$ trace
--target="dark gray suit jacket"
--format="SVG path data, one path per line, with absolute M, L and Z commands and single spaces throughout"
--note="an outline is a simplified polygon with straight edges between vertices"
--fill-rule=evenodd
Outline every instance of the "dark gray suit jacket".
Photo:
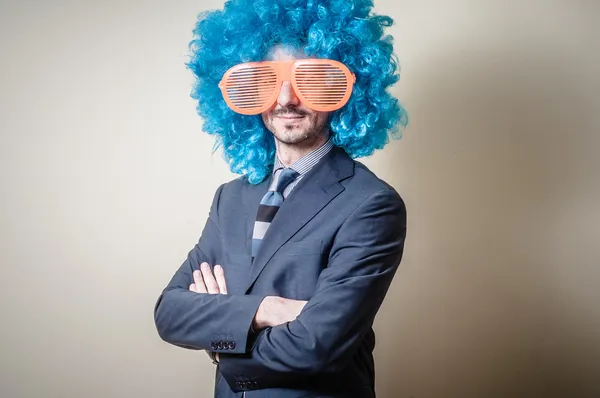
M 261 184 L 251 185 L 242 177 L 220 186 L 215 195 L 206 225 L 200 239 L 162 293 L 155 306 L 155 323 L 161 338 L 170 343 L 190 349 L 204 349 L 219 352 L 220 362 L 216 371 L 215 396 L 222 398 L 239 397 L 244 390 L 247 398 L 354 397 L 374 397 L 374 365 L 372 353 L 375 343 L 372 323 L 401 260 L 406 232 L 406 210 L 403 201 L 394 189 L 379 179 L 362 164 L 354 161 L 340 148 L 335 147 L 305 175 L 284 202 L 267 232 L 255 261 L 251 262 L 251 238 L 258 206 L 269 185 L 268 179 Z M 255 333 L 250 331 L 253 318 L 262 299 L 269 295 L 309 301 L 296 320 Z M 192 274 L 202 261 L 223 266 L 229 295 L 198 294 L 187 289 L 193 281 Z

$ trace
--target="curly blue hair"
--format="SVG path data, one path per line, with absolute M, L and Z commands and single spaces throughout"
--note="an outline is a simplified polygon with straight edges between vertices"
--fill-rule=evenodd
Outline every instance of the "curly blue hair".
M 195 27 L 193 40 L 189 43 L 190 59 L 186 64 L 196 77 L 191 96 L 198 101 L 197 112 L 204 119 L 203 130 L 216 136 L 215 150 L 222 145 L 225 159 L 234 173 L 244 174 L 251 184 L 261 183 L 270 173 L 274 164 L 275 145 L 272 133 L 266 129 L 260 115 L 249 116 L 236 113 L 229 108 L 223 98 L 218 84 L 225 72 L 236 64 L 263 60 L 273 46 L 280 44 L 300 49 L 309 57 L 334 59 L 343 63 L 357 76 L 351 97 L 346 105 L 331 115 L 329 127 L 333 144 L 342 148 L 353 158 L 371 155 L 375 149 L 382 149 L 389 141 L 389 136 L 400 138 L 408 119 L 404 109 L 395 98 L 387 92 L 387 88 L 399 80 L 397 56 L 393 53 L 393 38 L 382 31 L 393 24 L 393 18 L 372 14 L 373 1 L 368 0 L 230 0 L 225 3 L 223 10 L 209 11 L 200 14 Z

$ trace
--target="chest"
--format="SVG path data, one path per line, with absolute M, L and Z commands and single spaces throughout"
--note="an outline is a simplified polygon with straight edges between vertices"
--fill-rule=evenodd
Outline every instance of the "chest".
M 259 250 L 264 246 L 272 245 L 273 241 L 278 241 L 276 247 L 270 247 L 268 258 L 260 258 L 262 264 L 254 263 L 251 256 L 252 238 L 256 216 L 255 211 L 238 206 L 230 209 L 219 225 L 222 253 L 222 265 L 224 269 L 229 292 L 233 294 L 245 294 L 250 285 L 248 294 L 267 295 L 276 295 L 294 299 L 307 300 L 314 294 L 321 271 L 327 266 L 329 252 L 336 229 L 336 220 L 328 215 L 328 210 L 324 209 L 287 238 L 279 239 L 288 232 L 286 220 L 276 215 L 272 222 Z M 257 271 L 256 267 L 261 267 L 258 277 L 252 277 Z M 283 202 L 282 209 L 288 204 Z

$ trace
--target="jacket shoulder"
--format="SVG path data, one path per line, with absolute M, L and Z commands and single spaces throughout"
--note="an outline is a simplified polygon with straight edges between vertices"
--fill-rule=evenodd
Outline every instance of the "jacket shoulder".
M 358 161 L 354 160 L 355 165 L 353 177 L 343 182 L 346 189 L 357 194 L 360 193 L 365 196 L 370 196 L 378 192 L 385 191 L 389 191 L 392 196 L 397 196 L 398 200 L 402 200 L 399 194 L 395 189 L 395 188 L 380 178 L 364 164 Z
M 218 188 L 223 191 L 223 193 L 228 195 L 231 194 L 235 194 L 240 192 L 252 186 L 247 180 L 246 176 L 243 175 L 227 182 L 224 183 Z

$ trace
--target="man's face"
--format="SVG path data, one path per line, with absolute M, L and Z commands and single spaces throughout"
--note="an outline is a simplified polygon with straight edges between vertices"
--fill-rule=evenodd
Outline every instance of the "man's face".
M 329 132 L 328 127 L 329 117 L 332 112 L 321 112 L 315 111 L 305 106 L 296 95 L 290 82 L 284 81 L 278 98 L 274 105 L 269 109 L 262 113 L 262 118 L 266 128 L 272 132 L 277 140 L 288 145 L 310 145 L 317 141 L 323 136 L 328 136 Z M 287 47 L 279 46 L 274 47 L 268 56 L 268 60 L 276 61 L 279 60 L 283 61 L 306 58 L 303 54 L 295 52 Z

